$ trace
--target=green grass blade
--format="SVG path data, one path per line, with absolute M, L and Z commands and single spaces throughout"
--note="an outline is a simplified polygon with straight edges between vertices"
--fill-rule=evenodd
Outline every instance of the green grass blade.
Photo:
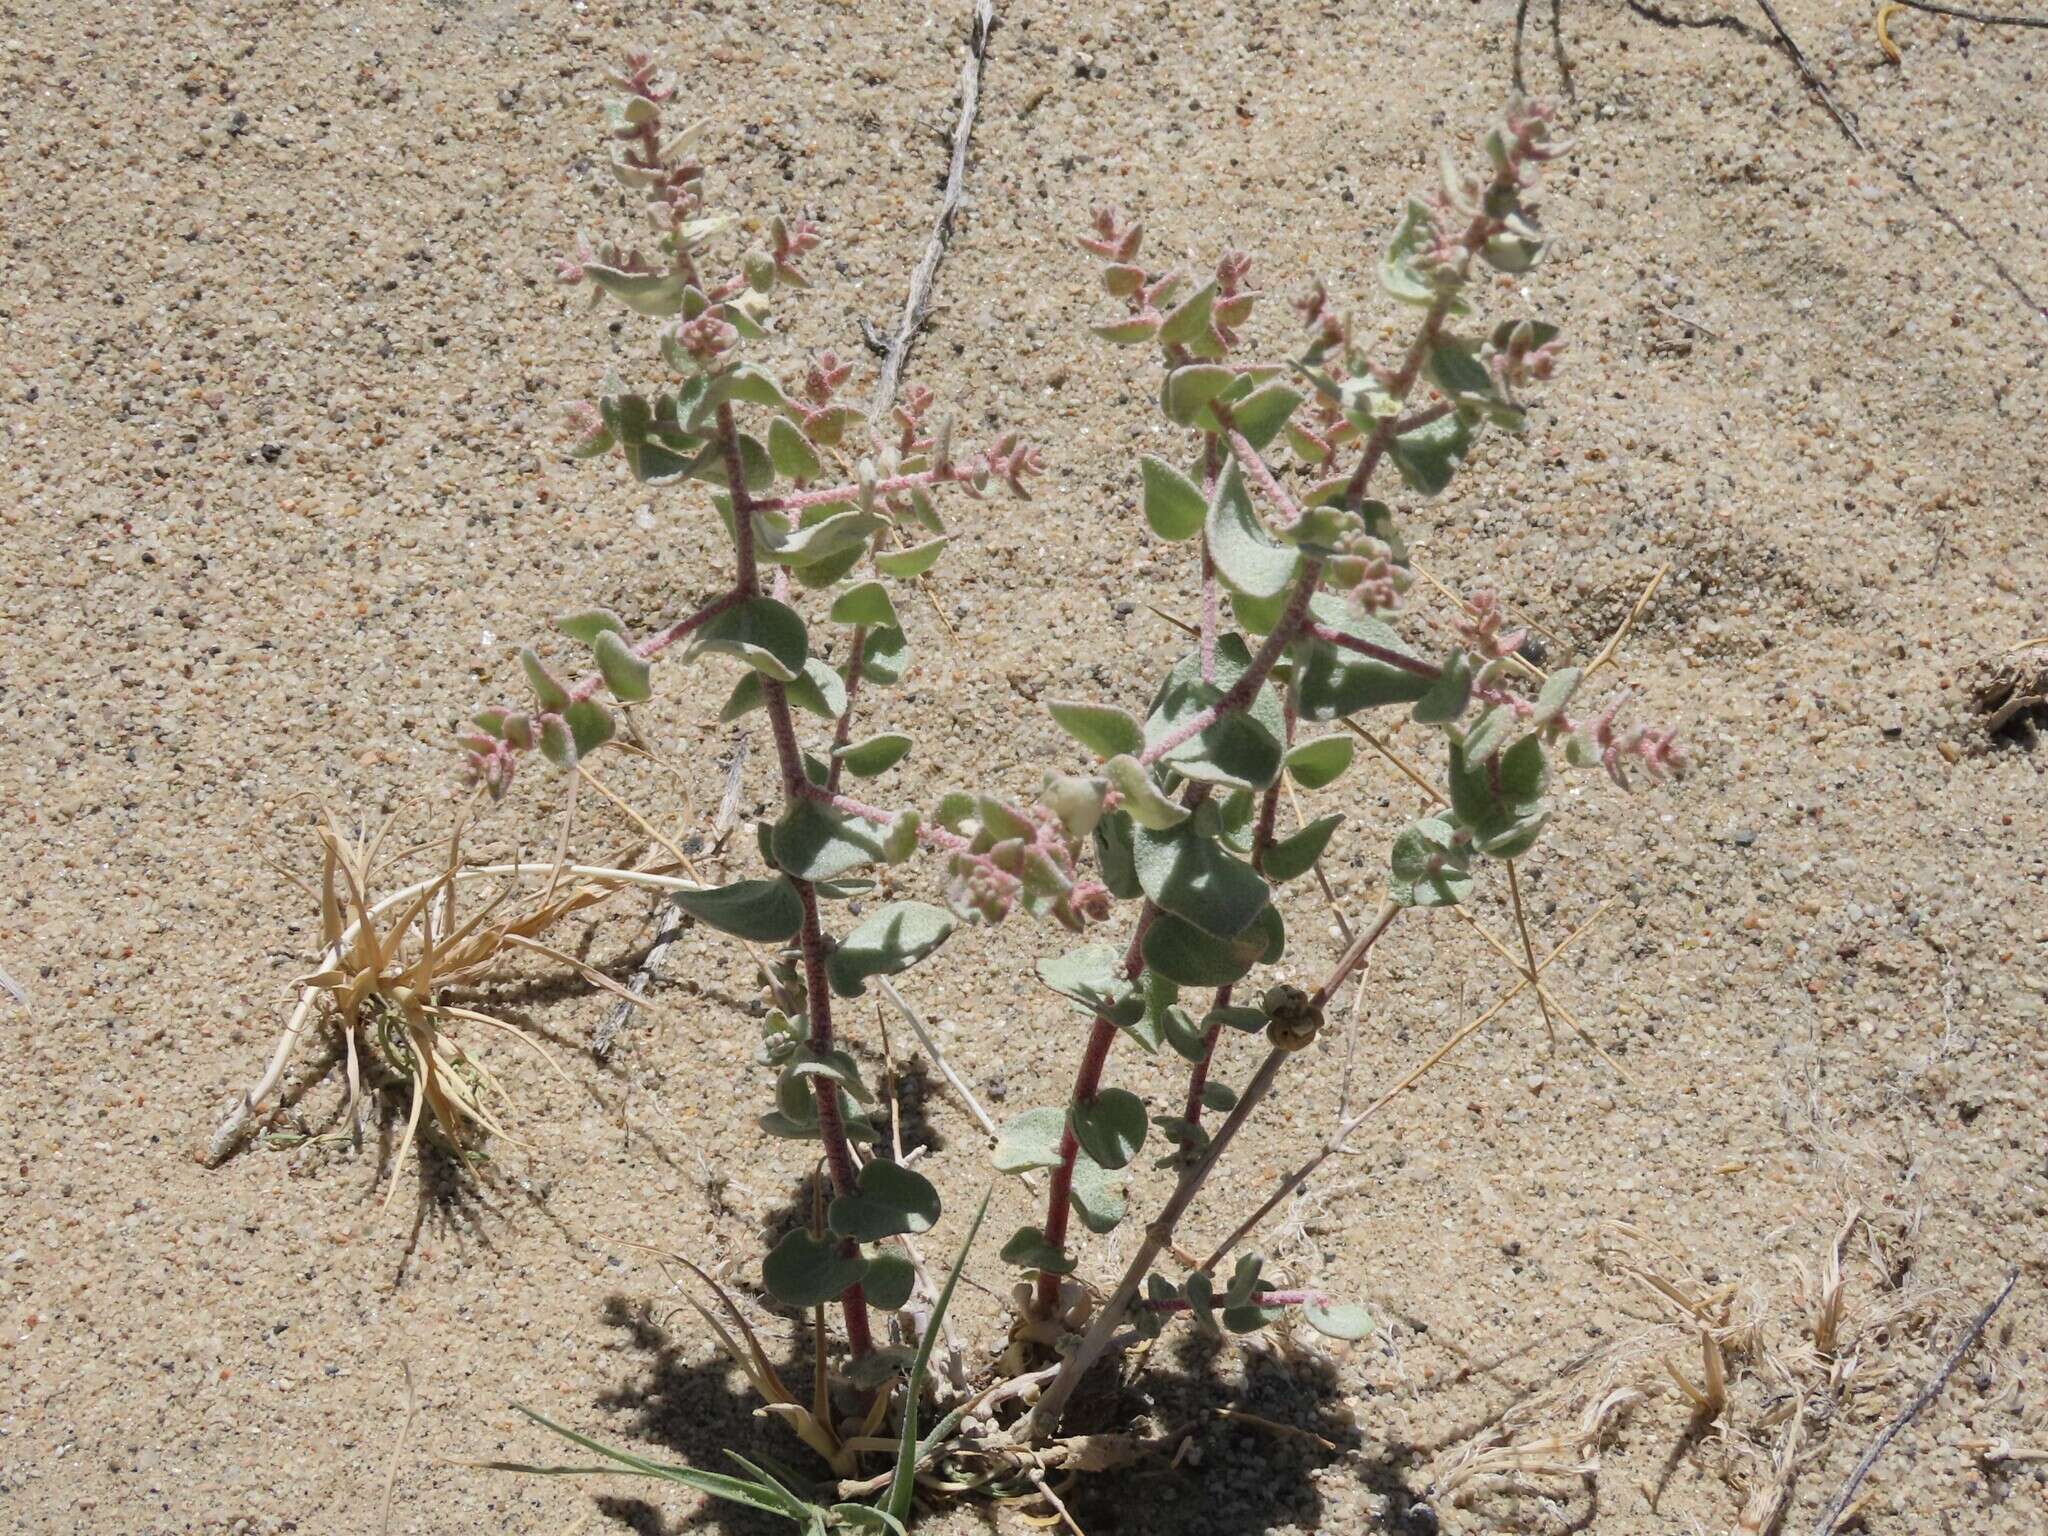
M 682 1466 L 656 1462 L 605 1445 L 553 1421 L 523 1405 L 513 1404 L 515 1410 L 565 1439 L 612 1462 L 629 1474 L 672 1481 L 704 1494 L 793 1519 L 787 1507 L 788 1494 L 770 1482 L 762 1484 Z M 577 1471 L 610 1472 L 610 1468 L 531 1467 L 492 1462 L 492 1467 L 545 1475 L 566 1475 Z
M 917 1433 L 918 1406 L 932 1351 L 969 1253 L 982 1224 L 992 1193 L 992 1186 L 986 1190 L 923 1333 L 907 1382 L 903 1431 L 895 1470 L 884 1501 L 879 1507 L 892 1519 L 901 1523 L 909 1517 L 914 1490 L 914 1474 L 920 1450 Z

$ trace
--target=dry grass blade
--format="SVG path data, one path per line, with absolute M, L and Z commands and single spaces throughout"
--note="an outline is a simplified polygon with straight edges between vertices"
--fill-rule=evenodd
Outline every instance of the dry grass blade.
M 389 1536 L 393 1498 L 402 1456 L 409 1439 L 418 1408 L 413 1375 L 409 1361 L 401 1363 L 405 1384 L 406 1410 L 390 1457 L 380 1505 L 379 1530 L 382 1536 Z

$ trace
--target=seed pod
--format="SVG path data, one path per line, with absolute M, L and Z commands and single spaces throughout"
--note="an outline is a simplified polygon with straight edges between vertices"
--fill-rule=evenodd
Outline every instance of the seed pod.
M 1323 1023 L 1323 1009 L 1313 1005 L 1307 993 L 1297 986 L 1282 984 L 1269 989 L 1261 1002 L 1268 1019 L 1267 1038 L 1276 1049 L 1290 1052 L 1302 1049 L 1313 1042 Z

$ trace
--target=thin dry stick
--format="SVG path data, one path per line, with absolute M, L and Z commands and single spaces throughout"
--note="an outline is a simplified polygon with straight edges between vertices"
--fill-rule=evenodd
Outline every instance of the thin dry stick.
M 1658 568 L 1630 612 L 1586 668 L 1583 675 L 1589 677 L 1603 666 L 1611 664 L 1614 653 L 1649 603 L 1668 573 L 1670 566 L 1666 563 Z
M 0 969 L 0 989 L 6 992 L 25 1008 L 32 1008 L 28 995 L 25 990 L 6 973 L 4 969 Z
M 1210 1272 L 1324 1163 L 1343 1148 L 1355 1131 L 1434 1068 L 1487 1023 L 1504 1011 L 1533 981 L 1525 976 L 1491 1007 L 1455 1034 L 1440 1048 L 1357 1115 L 1344 1122 L 1315 1155 L 1283 1180 L 1279 1188 L 1214 1250 L 1199 1268 Z M 1548 953 L 1537 967 L 1538 976 L 1603 915 L 1612 901 L 1602 905 Z
M 1516 863 L 1512 858 L 1506 864 L 1511 902 L 1516 923 L 1522 943 L 1526 966 L 1523 973 L 1534 979 L 1536 959 L 1520 892 Z M 1557 1042 L 1556 1031 L 1545 989 L 1539 984 L 1535 988 L 1540 1012 L 1545 1026 L 1549 1049 L 1554 1053 Z
M 870 403 L 869 420 L 882 422 L 895 398 L 908 354 L 927 317 L 930 290 L 947 247 L 963 191 L 969 145 L 979 103 L 981 73 L 994 23 L 994 0 L 975 0 L 969 48 L 960 79 L 961 110 L 952 138 L 951 158 L 935 226 L 913 275 L 898 329 L 890 344 Z
M 417 1411 L 417 1402 L 410 1362 L 402 1362 L 406 1394 L 406 1411 L 393 1447 L 385 1481 L 380 1506 L 379 1531 L 388 1536 L 394 1491 L 403 1451 L 408 1440 Z
M 1060 1523 L 1076 1536 L 1086 1536 L 1085 1532 L 1052 1488 L 1039 1468 L 1031 1467 L 1028 1473 L 1029 1478 L 1040 1494 L 1055 1512 Z
M 2013 26 L 2027 28 L 2048 28 L 2048 18 L 2013 15 L 1988 14 L 1939 4 L 1929 0 L 1891 0 L 1896 4 L 1918 11 L 1965 20 L 1987 25 Z
M 2014 1290 L 2020 1271 L 2014 1269 L 1997 1296 L 1978 1314 L 1965 1336 L 1936 1373 L 1904 1411 L 1880 1434 L 1856 1465 L 1847 1481 L 1823 1513 L 1814 1530 L 1815 1536 L 1830 1536 L 1836 1523 L 1851 1502 L 1871 1468 L 1891 1441 L 1937 1398 L 1956 1369 L 1981 1336 L 1991 1319 Z
M 999 1137 L 999 1130 L 984 1108 L 951 1067 L 923 1023 L 886 977 L 877 977 L 879 985 L 915 1033 L 928 1054 L 947 1082 L 962 1099 L 992 1140 Z
M 1764 13 L 1808 85 L 1838 126 L 1857 148 L 1867 154 L 1868 147 L 1851 120 L 1837 105 L 1819 76 L 1782 22 L 1769 0 L 1757 0 L 1758 6 Z

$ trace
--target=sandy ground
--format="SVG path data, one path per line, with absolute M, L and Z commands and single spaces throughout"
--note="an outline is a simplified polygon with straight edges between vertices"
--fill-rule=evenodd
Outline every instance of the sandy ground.
M 829 243 L 790 343 L 862 356 L 857 317 L 890 324 L 937 197 L 966 7 L 878 4 L 132 6 L 15 0 L 0 9 L 5 638 L 0 647 L 0 959 L 34 1004 L 0 1002 L 5 1198 L 0 1207 L 0 1522 L 21 1533 L 374 1531 L 390 1466 L 392 1532 L 697 1530 L 692 1499 L 471 1471 L 453 1458 L 556 1455 L 513 1400 L 636 1446 L 712 1460 L 721 1444 L 789 1450 L 642 1249 L 651 1243 L 752 1274 L 759 1234 L 804 1170 L 751 1124 L 765 1094 L 737 955 L 693 934 L 657 995 L 669 1010 L 601 1070 L 576 1048 L 607 1010 L 590 988 L 508 980 L 498 1003 L 551 1040 L 575 1086 L 498 1047 L 524 1136 L 477 1181 L 408 1161 L 387 1213 L 392 1125 L 359 1155 L 291 1133 L 333 1129 L 342 1090 L 309 1048 L 276 1135 L 213 1172 L 196 1155 L 279 1026 L 317 930 L 309 901 L 269 861 L 308 876 L 313 803 L 435 836 L 450 811 L 449 724 L 515 684 L 509 653 L 560 609 L 604 602 L 641 625 L 715 589 L 706 513 L 558 456 L 550 406 L 644 348 L 563 302 L 548 258 L 617 210 L 591 165 L 599 64 L 629 38 L 663 43 L 724 135 L 713 195 L 729 207 L 808 211 Z M 1554 1055 L 1526 998 L 1369 1129 L 1267 1245 L 1291 1275 L 1362 1298 L 1384 1330 L 1336 1354 L 1161 1352 L 1145 1387 L 1188 1450 L 1076 1495 L 1088 1531 L 1727 1531 L 1797 1424 L 1789 1530 L 1802 1530 L 2014 1270 L 1987 1341 L 1874 1471 L 1862 1522 L 1873 1533 L 2048 1531 L 2048 1468 L 1979 1453 L 2048 1446 L 2048 851 L 2042 749 L 1986 739 L 1959 702 L 1978 663 L 2048 629 L 2044 320 L 2013 289 L 2048 296 L 2048 37 L 1899 15 L 1903 69 L 1882 60 L 1861 6 L 1781 0 L 1781 12 L 1874 148 L 1848 144 L 1742 4 L 1563 7 L 1577 153 L 1552 183 L 1556 256 L 1531 289 L 1572 339 L 1570 370 L 1522 444 L 1493 444 L 1446 502 L 1410 513 L 1420 553 L 1448 583 L 1505 582 L 1565 655 L 1595 650 L 1660 566 L 1670 570 L 1624 650 L 1643 718 L 1682 720 L 1703 761 L 1691 783 L 1625 797 L 1583 778 L 1528 879 L 1540 942 L 1612 904 L 1558 972 L 1557 995 L 1633 1076 L 1625 1084 L 1567 1032 Z M 1087 337 L 1092 277 L 1062 236 L 1095 200 L 1123 201 L 1192 262 L 1236 241 L 1280 293 L 1317 273 L 1376 315 L 1370 269 L 1402 195 L 1429 175 L 1438 138 L 1481 128 L 1507 92 L 1514 7 L 1506 3 L 1004 6 L 961 224 L 912 379 L 1045 443 L 1051 474 L 1034 505 L 956 508 L 957 553 L 911 624 L 922 666 L 882 713 L 920 736 L 890 795 L 971 780 L 1026 789 L 1065 750 L 1028 695 L 1143 697 L 1174 641 L 1143 604 L 1188 611 L 1188 572 L 1133 528 L 1136 451 L 1161 441 L 1148 367 Z M 964 937 L 908 985 L 976 1092 L 1011 1109 L 1056 1096 L 1079 1030 L 1027 973 L 1057 935 L 1022 924 Z M 1388 938 L 1360 1026 L 1355 1095 L 1392 1081 L 1512 979 L 1468 929 L 1441 915 Z M 724 680 L 673 669 L 643 721 L 680 776 L 611 772 L 679 835 L 708 826 L 732 732 L 712 723 Z M 1334 1041 L 1246 1143 L 1191 1228 L 1213 1238 L 1333 1122 L 1343 1049 Z M 1354 818 L 1329 872 L 1348 911 L 1369 911 L 1386 837 L 1420 802 L 1392 771 L 1370 764 L 1318 798 Z M 1461 1454 L 1556 1433 L 1568 1468 L 1583 1404 L 1615 1387 L 1649 1394 L 1606 1426 L 1599 1473 L 1449 1484 Z M 1659 1357 L 1701 1380 L 1700 1345 L 1628 1266 L 1727 1301 L 1735 1405 L 1722 1424 L 1695 1423 Z M 956 1215 L 981 1178 L 982 1146 L 960 1102 L 932 1085 L 922 1111 Z M 475 832 L 478 853 L 549 846 L 562 785 L 536 773 Z M 572 940 L 623 976 L 651 932 L 637 905 Z M 1832 1243 L 1850 1216 L 1836 1348 L 1812 1344 Z M 1533 8 L 1530 84 L 1559 89 L 1547 7 Z M 1118 1079 L 1164 1097 L 1179 1074 L 1122 1051 Z M 960 1315 L 978 1349 L 997 1338 L 995 1303 L 974 1291 Z M 1291 963 L 1306 974 L 1333 948 L 1310 907 Z M 626 841 L 586 797 L 579 847 Z M 940 1529 L 1028 1528 L 981 1506 Z M 1512 932 L 1494 889 L 1474 909 L 1491 932 Z M 1321 1438 L 1216 1419 L 1226 1405 Z M 969 1275 L 1006 1289 L 991 1249 Z M 1013 1184 L 992 1223 L 1026 1219 Z

